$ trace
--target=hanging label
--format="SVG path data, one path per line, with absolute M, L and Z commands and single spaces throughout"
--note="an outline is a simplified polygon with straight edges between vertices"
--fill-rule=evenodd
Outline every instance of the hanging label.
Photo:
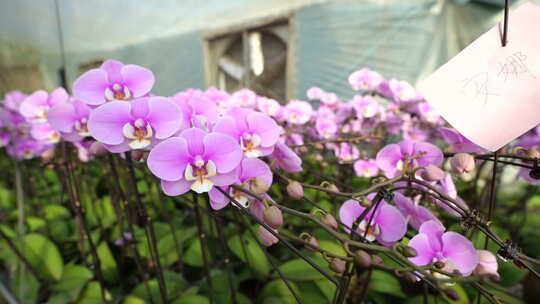
M 526 132 L 540 123 L 540 5 L 525 3 L 509 14 L 507 46 L 502 47 L 501 41 L 503 22 L 492 28 L 419 84 L 419 90 L 430 104 L 457 130 L 471 141 L 488 150 L 495 151 Z

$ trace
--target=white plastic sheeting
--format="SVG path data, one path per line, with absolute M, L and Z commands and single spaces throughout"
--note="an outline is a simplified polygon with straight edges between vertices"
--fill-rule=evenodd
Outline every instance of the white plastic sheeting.
M 351 71 L 364 66 L 375 68 L 387 76 L 414 81 L 444 62 L 499 19 L 500 6 L 468 4 L 458 5 L 459 0 L 250 0 L 148 0 L 144 1 L 122 0 L 57 0 L 61 19 L 69 84 L 78 76 L 80 65 L 95 60 L 112 58 L 149 67 L 156 75 L 155 92 L 159 94 L 173 94 L 180 89 L 205 86 L 202 41 L 202 33 L 238 23 L 248 23 L 259 18 L 295 12 L 294 31 L 296 35 L 294 68 L 296 72 L 293 82 L 298 96 L 303 97 L 306 89 L 314 85 L 346 94 L 350 93 L 345 79 Z M 59 84 L 58 70 L 61 66 L 59 37 L 54 0 L 0 1 L 0 69 L 21 66 L 38 65 L 43 74 L 45 88 L 50 89 Z

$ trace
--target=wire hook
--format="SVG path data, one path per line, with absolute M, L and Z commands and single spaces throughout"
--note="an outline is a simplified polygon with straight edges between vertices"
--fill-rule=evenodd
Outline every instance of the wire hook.
M 505 47 L 507 43 L 508 32 L 509 14 L 509 0 L 505 0 L 504 16 L 504 20 L 502 38 L 501 43 L 502 41 L 502 46 Z

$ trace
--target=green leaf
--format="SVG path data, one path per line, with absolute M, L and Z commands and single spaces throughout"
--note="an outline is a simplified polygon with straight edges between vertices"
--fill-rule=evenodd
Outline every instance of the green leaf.
M 60 279 L 62 276 L 64 265 L 63 260 L 56 245 L 46 237 L 40 234 L 29 234 L 24 237 L 20 246 L 20 250 L 24 254 L 28 261 L 44 278 L 55 281 Z
M 171 304 L 210 304 L 210 303 L 209 299 L 203 296 L 197 295 L 187 295 L 178 299 Z
M 115 282 L 118 278 L 118 270 L 116 261 L 113 256 L 111 252 L 107 243 L 103 241 L 97 248 L 97 254 L 99 258 L 103 275 L 105 280 L 109 282 Z
M 79 265 L 69 264 L 64 269 L 62 277 L 60 281 L 51 286 L 51 290 L 60 292 L 64 291 L 68 291 L 79 290 L 83 288 L 87 282 L 91 280 L 94 274 L 87 268 L 83 266 Z
M 296 283 L 301 292 L 301 297 L 305 303 L 316 304 L 326 304 L 329 302 L 325 296 L 313 281 L 302 281 Z
M 283 280 L 278 279 L 270 282 L 263 289 L 260 295 L 260 299 L 261 298 L 265 304 L 269 303 L 298 304 L 293 294 L 288 288 Z M 297 295 L 301 298 L 301 294 L 298 288 L 294 282 L 288 281 L 291 287 Z M 276 298 L 278 299 L 271 299 Z
M 44 216 L 47 221 L 69 218 L 71 217 L 71 215 L 68 209 L 63 206 L 59 205 L 55 205 L 54 204 L 50 205 L 47 205 L 43 207 Z
M 127 296 L 127 297 L 123 299 L 121 303 L 124 304 L 143 304 L 148 303 L 144 300 L 138 297 L 132 296 Z
M 399 297 L 404 298 L 407 296 L 401 291 L 401 286 L 398 279 L 393 275 L 383 271 L 377 270 L 372 270 L 371 280 L 369 285 L 369 289 L 381 293 L 390 294 Z
M 196 238 L 198 239 L 193 239 L 189 244 L 187 249 L 184 254 L 183 259 L 185 263 L 191 266 L 200 267 L 204 266 L 203 260 L 201 244 L 200 239 Z M 208 257 L 210 258 L 210 251 L 207 250 Z
M 33 232 L 41 229 L 45 227 L 46 225 L 46 221 L 38 217 L 30 216 L 28 216 L 26 220 L 29 230 L 29 231 Z
M 313 281 L 324 295 L 329 302 L 333 300 L 336 289 L 336 286 L 330 281 L 326 279 L 323 279 L 319 280 L 315 280 Z
M 80 298 L 77 304 L 103 304 L 102 297 L 101 287 L 99 283 L 95 281 L 93 281 L 88 283 L 82 292 L 80 296 Z M 112 297 L 105 289 L 105 298 L 108 302 L 109 301 L 113 298 Z
M 332 241 L 324 240 L 320 240 L 319 243 L 319 247 L 334 254 L 342 256 L 347 256 L 347 254 L 343 247 L 337 243 Z
M 248 263 L 250 267 L 256 270 L 260 274 L 266 276 L 269 272 L 271 267 L 267 258 L 264 252 L 258 244 L 253 238 L 244 236 L 245 237 L 240 237 L 240 235 L 236 235 L 228 240 L 228 245 L 232 252 L 241 260 L 245 263 Z
M 38 281 L 27 268 L 24 272 L 19 268 L 15 271 L 13 279 L 11 282 L 11 288 L 15 296 L 23 303 L 37 303 L 38 294 L 40 285 Z
M 174 272 L 168 271 L 164 271 L 164 279 L 167 292 L 167 299 L 170 300 L 175 298 L 179 296 L 188 286 L 188 285 L 184 278 L 179 274 Z M 139 284 L 133 289 L 132 294 L 136 296 L 149 302 L 151 298 L 155 304 L 162 303 L 160 291 L 159 286 L 157 279 L 154 279 L 147 281 L 148 288 L 151 294 L 148 294 L 146 287 L 144 282 Z
M 291 280 L 299 281 L 308 280 L 316 280 L 325 278 L 319 271 L 314 268 L 304 260 L 300 258 L 287 262 L 279 267 L 279 268 L 285 277 Z M 310 259 L 321 268 L 329 273 L 328 263 L 322 257 L 316 256 L 311 256 Z
M 519 282 L 527 275 L 528 271 L 527 269 L 521 269 L 519 268 L 511 262 L 500 262 L 498 271 L 500 275 L 501 279 L 498 284 L 505 287 L 509 287 L 514 285 Z

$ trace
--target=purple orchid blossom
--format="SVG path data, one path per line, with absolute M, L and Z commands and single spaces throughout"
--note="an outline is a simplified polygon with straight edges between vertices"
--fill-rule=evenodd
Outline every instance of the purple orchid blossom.
M 257 157 L 269 155 L 274 150 L 274 146 L 277 142 L 281 133 L 281 129 L 274 120 L 265 114 L 248 109 L 242 108 L 233 108 L 227 112 L 227 115 L 220 119 L 213 128 L 214 132 L 226 134 L 236 139 L 239 143 L 246 157 Z
M 302 159 L 292 150 L 283 143 L 278 142 L 275 146 L 273 153 L 269 157 L 271 161 L 271 166 L 276 169 L 281 169 L 287 172 L 292 173 L 297 173 L 302 171 Z
M 240 107 L 254 109 L 257 105 L 257 96 L 253 91 L 244 88 L 232 94 L 230 99 L 227 102 L 229 107 Z
M 424 142 L 417 142 L 408 140 L 404 140 L 396 144 L 390 144 L 386 146 L 377 153 L 376 160 L 377 164 L 387 177 L 393 177 L 395 176 L 404 169 L 406 159 L 414 156 L 417 157 L 410 161 L 413 166 L 424 166 L 431 164 L 438 166 L 442 163 L 443 158 L 443 154 L 439 148 L 434 145 Z
M 77 142 L 90 135 L 88 128 L 88 121 L 90 113 L 92 109 L 85 103 L 73 97 L 70 102 L 59 104 L 50 109 L 48 117 L 50 123 L 52 127 L 61 133 L 63 139 L 74 142 Z
M 362 90 L 373 90 L 377 89 L 384 80 L 383 76 L 376 72 L 367 68 L 360 69 L 362 70 L 354 72 L 349 76 L 348 81 L 351 86 L 355 91 Z
M 360 155 L 358 148 L 354 145 L 344 142 L 343 142 L 336 145 L 333 145 L 334 151 L 334 152 L 340 163 L 350 163 L 356 160 Z
M 416 250 L 417 256 L 409 259 L 415 264 L 419 266 L 424 266 L 436 262 L 441 262 L 445 264 L 442 270 L 452 273 L 456 269 L 463 275 L 466 276 L 470 275 L 477 265 L 479 260 L 477 253 L 472 243 L 465 237 L 455 232 L 445 232 L 445 228 L 437 221 L 427 221 L 420 226 L 419 233 L 409 241 L 408 245 Z
M 35 92 L 26 98 L 20 105 L 19 110 L 20 114 L 26 118 L 30 123 L 44 123 L 48 121 L 47 117 L 49 109 L 57 104 L 66 103 L 69 97 L 65 89 L 61 88 L 57 88 L 49 94 L 45 91 L 40 90 Z
M 357 233 L 364 235 L 367 229 L 366 239 L 370 241 L 377 240 L 380 244 L 388 245 L 401 239 L 406 234 L 406 220 L 397 208 L 381 200 L 376 211 L 370 210 L 358 226 Z M 366 208 L 360 205 L 358 201 L 354 200 L 348 200 L 340 207 L 339 214 L 340 219 L 348 229 L 346 229 L 349 233 L 356 219 L 363 213 Z M 367 228 L 370 218 L 372 218 L 371 225 Z M 374 194 L 370 197 L 373 198 Z
M 155 81 L 154 74 L 149 70 L 139 66 L 130 64 L 126 65 L 116 60 L 107 60 L 97 69 L 92 69 L 84 73 L 74 82 L 73 89 L 73 95 L 88 104 L 93 106 L 97 106 L 110 101 L 127 101 L 144 96 L 149 93 L 153 86 Z
M 393 99 L 398 103 L 405 103 L 419 101 L 423 99 L 417 90 L 409 83 L 405 81 L 400 81 L 395 79 L 391 79 L 388 83 L 389 88 Z
M 242 160 L 237 171 L 238 176 L 237 180 L 234 184 L 243 186 L 244 188 L 249 189 L 252 181 L 255 178 L 260 178 L 262 182 L 269 186 L 272 184 L 272 172 L 266 163 L 261 160 L 254 158 L 246 158 Z M 210 201 L 211 207 L 215 210 L 219 210 L 228 205 L 230 201 L 228 197 L 220 191 L 214 187 L 209 192 Z M 248 208 L 255 199 L 241 191 L 228 186 L 221 189 L 227 193 L 237 202 L 241 204 L 244 208 Z
M 38 124 L 32 125 L 30 133 L 33 138 L 45 144 L 55 144 L 59 142 L 61 137 L 60 133 L 48 123 L 42 123 Z
M 110 151 L 116 153 L 125 152 L 132 149 L 143 149 L 148 148 L 159 140 L 165 139 L 173 135 L 180 130 L 182 123 L 180 108 L 173 102 L 169 99 L 164 97 L 149 97 L 136 99 L 129 103 L 121 101 L 113 101 L 103 105 L 93 110 L 89 116 L 88 125 L 88 129 L 91 135 L 97 140 L 105 144 Z
M 237 181 L 237 174 L 236 169 L 242 159 L 242 151 L 236 140 L 227 135 L 219 133 L 209 133 L 197 128 L 191 128 L 181 132 L 178 137 L 171 137 L 156 145 L 149 154 L 147 162 L 150 171 L 160 179 L 163 191 L 170 196 L 180 195 L 190 190 L 200 193 L 209 192 L 215 186 L 227 186 Z
M 312 105 L 304 101 L 292 100 L 284 108 L 285 114 L 287 122 L 293 125 L 302 125 L 308 122 L 311 118 L 313 114 L 313 110 Z
M 447 142 L 450 147 L 450 152 L 459 153 L 459 152 L 474 153 L 482 153 L 486 152 L 486 150 L 473 143 L 458 132 L 452 129 L 444 127 L 440 127 L 440 132 L 445 141 Z
M 376 99 L 371 96 L 365 96 L 355 95 L 351 101 L 356 112 L 359 118 L 370 118 L 375 116 L 382 111 L 382 107 Z
M 365 177 L 369 178 L 377 176 L 379 172 L 379 169 L 375 160 L 364 160 L 360 159 L 360 160 L 355 161 L 353 167 L 357 176 L 361 177 Z
M 470 209 L 468 206 L 458 195 L 457 190 L 452 178 L 452 175 L 447 173 L 443 179 L 439 183 L 436 187 L 438 187 L 442 193 L 444 193 L 450 197 L 456 200 L 460 207 L 466 210 Z M 454 216 L 461 216 L 460 213 L 456 211 L 457 207 L 454 203 L 448 202 L 444 203 L 437 199 L 431 197 L 427 199 L 432 201 L 436 205 L 443 209 L 445 211 Z
M 265 114 L 278 120 L 281 120 L 283 117 L 283 109 L 282 107 L 276 100 L 264 97 L 259 97 L 257 100 L 257 108 L 260 112 L 265 113 Z
M 218 119 L 220 111 L 220 109 L 216 103 L 209 98 L 205 96 L 203 92 L 198 90 L 187 90 L 179 93 L 170 98 L 180 107 L 182 114 L 182 125 L 180 130 L 182 130 L 193 127 L 200 128 L 208 132 Z
M 40 156 L 45 150 L 50 149 L 51 145 L 46 145 L 34 139 L 30 138 L 23 138 L 14 140 L 13 144 L 7 147 L 6 152 L 10 155 L 20 160 L 27 159 L 31 159 L 35 157 Z
M 394 201 L 399 211 L 404 215 L 407 220 L 409 224 L 413 229 L 418 230 L 423 223 L 432 220 L 439 221 L 433 214 L 429 209 L 418 204 L 419 197 L 416 198 L 414 202 L 409 199 L 399 192 L 394 192 Z

